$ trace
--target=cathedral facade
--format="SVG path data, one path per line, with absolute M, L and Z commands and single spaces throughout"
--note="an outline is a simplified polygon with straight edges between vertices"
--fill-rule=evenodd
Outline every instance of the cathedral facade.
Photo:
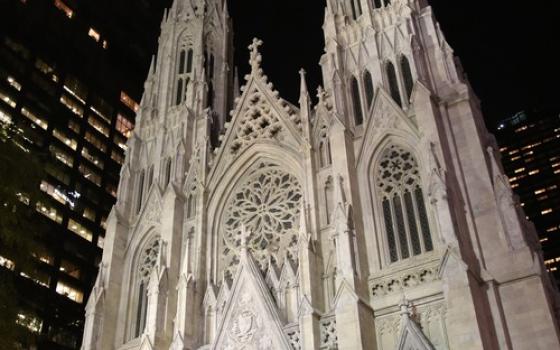
M 297 106 L 281 98 L 261 68 L 260 40 L 255 39 L 249 49 L 250 72 L 240 88 L 233 64 L 232 26 L 225 0 L 176 0 L 162 20 L 158 54 L 152 62 L 121 178 L 117 201 L 108 220 L 105 248 L 96 283 L 88 302 L 82 349 L 261 350 L 359 349 L 370 350 L 560 349 L 557 294 L 543 265 L 536 230 L 525 217 L 502 169 L 494 138 L 486 131 L 479 105 L 426 0 L 327 0 L 324 25 L 325 53 L 321 58 L 324 86 L 318 89 L 318 103 L 313 104 L 303 70 Z

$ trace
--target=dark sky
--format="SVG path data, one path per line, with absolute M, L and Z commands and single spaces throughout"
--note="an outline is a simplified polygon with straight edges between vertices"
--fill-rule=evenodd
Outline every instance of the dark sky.
M 555 11 L 550 8 L 550 2 L 542 0 L 520 1 L 489 0 L 485 1 L 430 0 L 434 10 L 451 45 L 461 59 L 474 89 L 482 101 L 484 111 L 490 127 L 494 126 L 496 120 L 504 119 L 521 110 L 547 110 L 553 112 L 560 110 L 559 89 L 555 87 L 560 79 L 560 61 L 557 54 L 560 31 Z M 262 49 L 264 70 L 284 98 L 297 103 L 299 84 L 298 70 L 302 67 L 307 70 L 310 88 L 314 90 L 322 82 L 318 62 L 324 47 L 322 28 L 325 0 L 290 0 L 274 1 L 252 0 L 230 0 L 230 11 L 234 21 L 236 50 L 236 63 L 244 75 L 248 68 L 248 53 L 246 47 L 255 35 L 265 41 Z

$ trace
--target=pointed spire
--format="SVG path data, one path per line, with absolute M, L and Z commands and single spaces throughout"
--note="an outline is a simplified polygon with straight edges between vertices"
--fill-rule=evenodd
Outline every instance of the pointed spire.
M 155 55 L 152 55 L 150 67 L 149 71 L 149 75 L 151 75 L 155 74 Z
M 306 80 L 306 72 L 302 67 L 299 72 L 301 81 L 300 88 L 300 104 L 305 99 L 309 100 L 309 93 Z
M 249 45 L 250 53 L 250 58 L 249 62 L 251 66 L 252 70 L 252 73 L 255 73 L 260 74 L 261 69 L 260 65 L 262 61 L 262 56 L 259 51 L 259 47 L 263 45 L 263 41 L 256 38 L 254 38 L 251 45 Z
M 300 114 L 304 135 L 305 139 L 310 143 L 311 137 L 311 100 L 310 98 L 306 80 L 306 73 L 304 69 L 300 69 L 300 75 L 301 81 L 299 102 L 300 106 Z

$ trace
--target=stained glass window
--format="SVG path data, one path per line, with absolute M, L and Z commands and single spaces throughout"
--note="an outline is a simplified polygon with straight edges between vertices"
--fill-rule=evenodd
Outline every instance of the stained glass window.
M 389 259 L 391 263 L 434 250 L 430 226 L 419 175 L 419 168 L 416 160 L 412 153 L 397 145 L 391 145 L 384 150 L 377 170 L 375 181 L 378 194 L 381 200 L 385 232 L 387 240 Z

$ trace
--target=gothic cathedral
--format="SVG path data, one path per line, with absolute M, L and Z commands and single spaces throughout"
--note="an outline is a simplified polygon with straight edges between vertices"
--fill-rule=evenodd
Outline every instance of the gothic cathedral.
M 479 105 L 426 0 L 327 0 L 324 26 L 325 53 L 320 60 L 324 84 L 318 91 L 318 103 L 313 104 L 302 70 L 299 103 L 295 105 L 281 98 L 261 69 L 260 41 L 255 39 L 249 49 L 250 72 L 240 88 L 233 64 L 232 24 L 225 0 L 176 0 L 162 20 L 159 51 L 151 66 L 121 178 L 117 202 L 108 221 L 105 249 L 97 280 L 87 306 L 83 350 L 309 350 L 314 349 L 375 350 L 560 349 L 558 322 L 559 298 L 543 265 L 535 227 L 527 221 L 501 167 L 495 140 L 485 128 Z

